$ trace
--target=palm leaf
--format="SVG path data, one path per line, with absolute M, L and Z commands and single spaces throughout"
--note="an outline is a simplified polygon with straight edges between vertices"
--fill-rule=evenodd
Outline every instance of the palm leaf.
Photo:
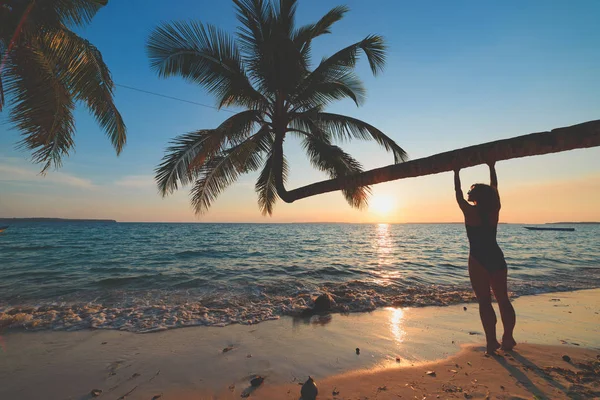
M 237 105 L 254 108 L 266 107 L 266 99 L 254 89 L 245 73 L 241 55 L 233 39 L 225 32 L 211 25 L 205 26 L 198 22 L 174 22 L 164 24 L 156 29 L 151 33 L 147 43 L 147 49 L 152 69 L 157 71 L 160 77 L 180 76 L 185 79 L 199 84 L 217 97 L 218 107 Z
M 333 136 L 343 140 L 346 139 L 356 138 L 366 140 L 374 140 L 379 144 L 384 147 L 386 151 L 391 151 L 394 155 L 394 162 L 399 163 L 407 160 L 408 156 L 406 152 L 390 138 L 378 129 L 367 123 L 351 117 L 336 114 L 320 112 L 314 120 L 324 131 L 330 132 Z
M 210 130 L 200 130 L 182 135 L 175 139 L 168 148 L 162 162 L 155 171 L 160 195 L 165 196 L 178 189 L 179 185 L 185 186 L 198 176 L 205 162 L 223 151 L 227 147 L 238 144 L 246 140 L 255 124 L 260 113 L 253 110 L 249 110 L 234 115 L 221 124 L 218 128 Z
M 236 16 L 243 26 L 238 27 L 238 36 L 242 48 L 249 55 L 255 53 L 268 32 L 268 26 L 269 14 L 271 13 L 269 1 L 261 0 L 233 0 L 236 10 Z
M 362 105 L 366 97 L 366 91 L 359 78 L 352 71 L 336 71 L 329 74 L 323 80 L 310 82 L 305 89 L 292 100 L 296 110 L 302 110 L 311 109 L 318 106 L 324 106 L 332 102 L 348 98 L 352 100 L 358 106 Z
M 255 190 L 258 195 L 258 202 L 259 208 L 263 216 L 272 215 L 275 203 L 279 197 L 277 193 L 276 184 L 276 174 L 274 167 L 273 155 L 271 153 L 267 159 L 255 185 Z M 282 178 L 284 183 L 286 182 L 289 170 L 287 162 L 284 156 L 282 164 Z
M 281 0 L 278 7 L 269 1 L 253 0 L 239 0 L 234 2 L 237 7 L 238 19 L 242 22 L 242 26 L 238 29 L 238 40 L 244 55 L 244 60 L 249 75 L 259 91 L 268 97 L 277 97 L 284 99 L 287 93 L 297 86 L 306 71 L 301 54 L 292 41 L 292 36 L 294 21 L 295 1 Z
M 311 97 L 311 96 L 319 86 L 325 82 L 336 81 L 347 74 L 350 74 L 356 65 L 359 51 L 362 50 L 365 54 L 371 67 L 372 71 L 374 75 L 383 70 L 385 63 L 385 53 L 386 47 L 383 38 L 372 34 L 363 40 L 341 50 L 329 57 L 323 59 L 317 68 L 308 75 L 297 89 L 297 94 L 293 101 L 302 103 Z
M 92 19 L 100 9 L 107 4 L 108 0 L 36 0 L 28 19 L 30 26 L 39 28 L 41 26 L 53 28 L 70 27 L 82 27 L 90 23 Z M 23 2 L 23 6 L 30 2 Z
M 264 140 L 269 134 L 268 130 L 262 130 L 238 145 L 224 151 L 209 160 L 200 167 L 198 171 L 198 177 L 191 191 L 191 201 L 197 214 L 202 214 L 206 212 L 220 193 L 230 185 L 237 180 L 240 174 L 259 169 L 262 159 L 262 155 L 265 149 L 263 145 Z
M 342 19 L 345 14 L 349 11 L 349 8 L 345 6 L 337 6 L 326 13 L 317 23 L 306 25 L 301 27 L 294 33 L 293 38 L 295 45 L 303 52 L 308 51 L 311 41 L 315 38 L 322 35 L 331 33 L 330 29 L 332 25 Z
M 323 59 L 319 66 L 315 69 L 311 75 L 317 77 L 326 76 L 332 70 L 347 70 L 347 68 L 354 68 L 357 62 L 359 49 L 365 53 L 373 74 L 376 75 L 383 70 L 385 63 L 385 56 L 386 46 L 383 37 L 376 35 L 370 35 L 361 41 L 351 45 L 337 52 L 331 56 Z
M 295 16 L 297 9 L 297 0 L 280 0 L 274 4 L 273 10 L 275 18 L 275 23 L 282 31 L 289 38 L 294 30 Z
M 2 65 L 7 59 L 8 54 L 5 52 L 7 51 L 4 39 L 3 40 L 2 31 L 0 27 L 0 112 L 2 111 L 4 104 L 5 99 L 4 98 L 4 90 L 2 78 L 3 69 L 3 65 Z
M 250 134 L 254 129 L 257 123 L 264 124 L 260 111 L 252 110 L 247 110 L 236 114 L 226 120 L 215 130 L 211 140 L 205 144 L 201 151 L 192 159 L 187 168 L 191 171 L 201 167 L 204 162 L 220 151 L 231 146 L 236 146 L 248 138 Z
M 33 151 L 33 161 L 37 163 L 44 163 L 42 172 L 46 171 L 50 166 L 60 167 L 62 157 L 68 154 L 69 150 L 73 147 L 74 123 L 73 115 L 74 103 L 68 90 L 60 80 L 56 65 L 49 59 L 36 42 L 31 41 L 29 46 L 22 45 L 12 51 L 6 70 L 6 87 L 11 99 L 11 108 L 10 119 L 21 132 L 24 137 L 20 145 Z
M 0 112 L 2 111 L 4 103 L 4 90 L 3 85 L 1 72 L 0 74 Z
M 362 172 L 362 167 L 360 163 L 339 147 L 331 144 L 323 137 L 309 134 L 304 136 L 303 142 L 303 146 L 306 151 L 313 166 L 318 169 L 328 173 L 332 179 L 355 174 Z M 342 189 L 345 198 L 351 206 L 360 209 L 366 207 L 370 189 L 367 185 L 363 187 L 357 186 L 352 187 L 346 187 Z
M 216 130 L 200 130 L 181 135 L 173 140 L 167 150 L 160 165 L 155 170 L 158 187 L 162 196 L 166 196 L 179 188 L 179 185 L 185 186 L 194 178 L 190 171 L 189 166 L 194 159 L 207 147 L 214 148 L 217 141 L 222 142 L 223 132 Z
M 42 49 L 48 58 L 53 61 L 56 66 L 58 76 L 72 94 L 73 98 L 84 102 L 100 126 L 104 130 L 111 141 L 117 153 L 120 154 L 126 142 L 126 127 L 122 117 L 114 103 L 113 96 L 114 84 L 109 70 L 105 63 L 99 50 L 88 41 L 67 29 L 45 32 L 40 41 Z

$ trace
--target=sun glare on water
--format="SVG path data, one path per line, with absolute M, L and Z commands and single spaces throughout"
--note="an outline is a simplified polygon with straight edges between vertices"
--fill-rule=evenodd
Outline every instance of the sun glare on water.
M 392 198 L 388 196 L 374 196 L 369 202 L 369 209 L 374 212 L 380 215 L 387 215 L 391 213 L 394 208 L 394 202 Z

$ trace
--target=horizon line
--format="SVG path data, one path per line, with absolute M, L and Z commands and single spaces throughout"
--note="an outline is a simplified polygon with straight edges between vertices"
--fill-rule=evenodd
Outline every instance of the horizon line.
M 404 224 L 408 225 L 423 224 L 463 224 L 466 223 L 462 221 L 432 222 L 416 222 L 412 221 L 406 222 L 358 222 L 336 221 L 300 221 L 278 222 L 234 221 L 121 221 L 109 218 L 73 218 L 51 217 L 0 217 L 0 220 L 50 220 L 65 221 L 108 222 L 112 222 L 126 224 L 126 223 L 171 224 L 382 224 L 395 225 Z M 600 221 L 554 221 L 552 222 L 499 222 L 499 224 L 530 225 L 553 224 L 600 224 Z

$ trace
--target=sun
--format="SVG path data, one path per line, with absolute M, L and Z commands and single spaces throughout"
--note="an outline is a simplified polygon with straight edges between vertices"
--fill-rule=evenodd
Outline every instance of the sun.
M 392 198 L 388 196 L 374 196 L 369 202 L 369 209 L 374 212 L 380 215 L 387 215 L 393 210 L 394 206 L 394 202 Z

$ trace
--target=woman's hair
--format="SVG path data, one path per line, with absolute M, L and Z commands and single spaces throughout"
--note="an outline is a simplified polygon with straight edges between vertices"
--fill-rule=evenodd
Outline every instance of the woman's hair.
M 470 198 L 476 202 L 476 206 L 481 215 L 489 215 L 490 213 L 498 210 L 500 202 L 498 192 L 492 186 L 485 184 L 477 183 L 472 185 L 470 191 Z

